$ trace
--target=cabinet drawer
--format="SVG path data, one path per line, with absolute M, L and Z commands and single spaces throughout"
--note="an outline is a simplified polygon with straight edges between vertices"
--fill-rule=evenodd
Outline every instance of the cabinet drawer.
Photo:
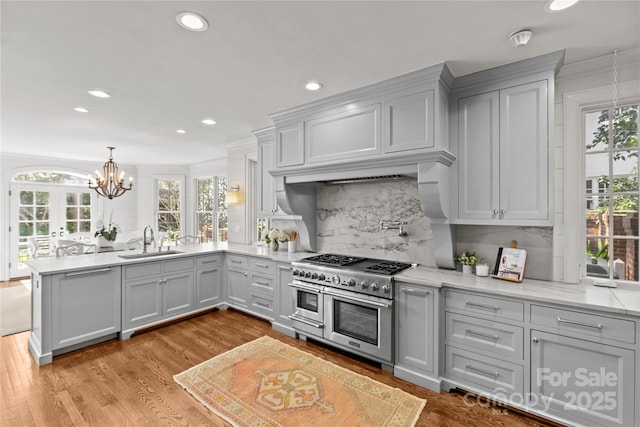
M 129 280 L 149 276 L 162 275 L 162 262 L 148 262 L 124 267 L 124 275 L 126 280 Z
M 248 268 L 248 259 L 246 256 L 242 256 L 226 254 L 226 264 L 228 267 L 237 268 Z
M 273 298 L 268 297 L 261 294 L 252 293 L 250 297 L 250 310 L 256 313 L 266 317 L 273 320 L 274 314 L 274 302 Z
M 531 305 L 531 323 L 538 325 L 549 327 L 552 331 L 569 335 L 573 335 L 608 339 L 627 343 L 634 344 L 636 335 L 635 322 L 583 312 L 536 305 Z
M 465 385 L 479 390 L 489 394 L 499 393 L 508 396 L 514 393 L 518 393 L 522 394 L 524 390 L 524 370 L 523 366 L 480 355 L 453 347 L 446 345 L 446 372 L 449 377 L 460 379 L 459 384 L 464 388 Z
M 524 303 L 492 297 L 447 290 L 445 304 L 447 308 L 462 310 L 466 313 L 487 316 L 494 319 L 502 319 L 509 320 L 524 321 Z
M 185 270 L 192 269 L 194 268 L 194 258 L 191 257 L 187 258 L 182 258 L 171 260 L 164 261 L 164 272 L 167 273 Z
M 274 285 L 274 279 L 271 277 L 254 273 L 252 272 L 250 282 L 251 291 L 254 292 L 254 291 L 271 296 L 273 295 Z
M 275 274 L 275 264 L 273 261 L 262 258 L 249 258 L 249 266 L 252 271 L 260 272 L 261 274 L 270 273 L 271 275 Z
M 521 360 L 523 359 L 524 350 L 524 332 L 522 327 L 451 313 L 446 313 L 446 339 L 448 344 L 459 344 L 464 345 L 495 354 Z
M 211 254 L 213 255 L 202 256 L 196 258 L 196 264 L 197 268 L 204 267 L 218 266 L 222 264 L 222 260 L 223 256 L 222 254 Z

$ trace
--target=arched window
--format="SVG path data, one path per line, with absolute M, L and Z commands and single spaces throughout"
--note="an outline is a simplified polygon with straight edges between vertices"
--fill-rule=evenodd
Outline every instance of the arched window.
M 14 182 L 37 183 L 71 185 L 87 185 L 88 179 L 85 175 L 74 173 L 42 171 L 36 171 L 38 172 L 21 173 L 15 176 L 13 180 Z

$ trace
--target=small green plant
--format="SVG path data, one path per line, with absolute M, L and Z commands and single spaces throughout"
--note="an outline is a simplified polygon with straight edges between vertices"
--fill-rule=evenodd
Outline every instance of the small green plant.
M 467 251 L 465 251 L 456 257 L 456 261 L 461 264 L 464 265 L 475 265 L 481 262 L 482 260 L 481 258 L 476 256 L 475 253 L 471 253 Z

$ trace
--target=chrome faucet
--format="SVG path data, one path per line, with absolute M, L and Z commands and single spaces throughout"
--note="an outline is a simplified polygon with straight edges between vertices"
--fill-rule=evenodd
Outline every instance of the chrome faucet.
M 153 230 L 150 225 L 149 225 L 144 228 L 143 235 L 143 253 L 147 253 L 147 247 L 150 243 L 155 241 L 154 237 L 154 233 Z M 147 241 L 147 229 L 149 229 L 150 233 L 150 239 L 151 240 Z
M 394 221 L 380 220 L 379 226 L 381 231 L 384 230 L 399 230 L 398 236 L 402 237 L 406 237 L 407 236 L 407 232 L 403 230 L 403 224 L 407 224 L 400 221 Z

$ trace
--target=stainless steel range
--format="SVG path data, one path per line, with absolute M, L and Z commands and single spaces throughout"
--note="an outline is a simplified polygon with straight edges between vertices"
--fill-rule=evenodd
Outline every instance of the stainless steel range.
M 384 369 L 392 370 L 393 361 L 393 322 L 394 274 L 411 267 L 412 264 L 375 259 L 333 254 L 322 254 L 293 262 L 293 280 L 289 285 L 293 291 L 294 312 L 291 317 L 294 329 L 303 340 L 307 337 L 335 346 L 379 362 Z

